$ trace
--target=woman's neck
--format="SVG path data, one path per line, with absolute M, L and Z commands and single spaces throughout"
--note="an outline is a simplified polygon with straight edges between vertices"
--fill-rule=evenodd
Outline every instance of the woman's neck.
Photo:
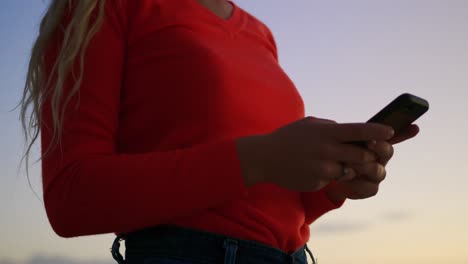
M 227 0 L 195 0 L 197 1 L 202 5 L 204 6 L 218 16 L 224 19 L 228 19 L 231 16 L 233 7 L 232 6 Z

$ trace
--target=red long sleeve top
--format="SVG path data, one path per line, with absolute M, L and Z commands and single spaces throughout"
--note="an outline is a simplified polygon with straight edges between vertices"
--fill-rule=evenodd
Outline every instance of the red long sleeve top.
M 74 96 L 66 108 L 61 147 L 57 147 L 42 159 L 42 171 L 45 209 L 52 228 L 61 238 L 108 233 L 120 234 L 161 224 L 173 224 L 260 242 L 291 253 L 309 240 L 309 225 L 326 212 L 341 206 L 330 201 L 323 190 L 316 192 L 299 192 L 286 189 L 271 183 L 257 184 L 248 189 L 244 183 L 235 143 L 236 138 L 256 134 L 266 133 L 304 117 L 304 104 L 293 83 L 279 65 L 276 44 L 271 32 L 265 24 L 232 2 L 234 8 L 232 16 L 225 21 L 194 0 L 113 0 L 106 3 L 104 24 L 89 44 L 84 59 L 84 71 L 79 94 Z M 41 148 L 43 155 L 52 140 L 52 114 L 48 97 L 41 112 Z M 45 55 L 46 73 L 50 73 L 62 41 L 63 33 L 58 30 Z M 74 81 L 70 76 L 63 85 L 65 96 L 71 91 Z M 79 68 L 77 59 L 74 63 L 75 74 Z M 70 20 L 68 14 L 62 23 Z

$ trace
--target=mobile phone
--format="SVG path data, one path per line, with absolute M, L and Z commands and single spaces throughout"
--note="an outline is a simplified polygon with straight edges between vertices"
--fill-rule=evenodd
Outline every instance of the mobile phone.
M 405 93 L 400 95 L 396 98 L 380 111 L 367 121 L 367 123 L 378 123 L 382 124 L 387 125 L 393 128 L 396 134 L 397 134 L 404 130 L 425 113 L 428 111 L 429 107 L 428 101 L 422 98 L 408 93 Z M 351 143 L 363 147 L 367 147 L 366 142 L 353 142 Z

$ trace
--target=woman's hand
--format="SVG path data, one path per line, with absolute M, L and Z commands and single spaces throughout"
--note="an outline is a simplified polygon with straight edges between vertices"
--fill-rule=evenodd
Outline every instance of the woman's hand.
M 368 149 L 374 152 L 378 156 L 378 160 L 374 162 L 363 163 L 359 164 L 347 164 L 351 169 L 350 177 L 342 178 L 344 179 L 326 187 L 327 193 L 330 199 L 336 203 L 338 203 L 346 198 L 353 199 L 365 199 L 376 195 L 378 191 L 380 183 L 385 179 L 386 175 L 385 167 L 392 157 L 394 150 L 392 144 L 400 143 L 417 135 L 419 131 L 419 127 L 416 125 L 412 125 L 406 130 L 397 134 L 392 138 L 387 141 L 374 141 L 368 143 Z
M 338 124 L 327 122 L 321 122 L 315 117 L 306 117 L 278 128 L 270 133 L 239 138 L 236 144 L 244 180 L 247 187 L 263 182 L 273 183 L 286 189 L 297 191 L 317 191 L 328 185 L 332 181 L 342 176 L 343 163 L 359 164 L 376 161 L 378 157 L 370 150 L 352 145 L 346 142 L 361 141 L 385 141 L 393 137 L 393 131 L 390 127 L 379 124 L 359 123 Z
M 368 149 L 374 152 L 377 156 L 378 160 L 374 162 L 361 163 L 357 164 L 345 164 L 353 170 L 353 175 L 356 175 L 351 179 L 347 179 L 340 181 L 338 181 L 333 185 L 326 189 L 329 193 L 328 194 L 335 197 L 329 197 L 336 202 L 338 202 L 346 198 L 353 199 L 363 199 L 375 196 L 378 192 L 379 186 L 386 176 L 386 171 L 385 166 L 393 155 L 393 148 L 391 144 L 386 141 L 376 141 L 368 143 Z

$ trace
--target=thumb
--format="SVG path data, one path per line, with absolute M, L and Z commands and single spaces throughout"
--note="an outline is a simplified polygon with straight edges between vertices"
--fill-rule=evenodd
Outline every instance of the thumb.
M 333 120 L 322 118 L 315 117 L 311 116 L 306 117 L 312 120 L 311 121 L 315 122 L 326 123 L 332 123 L 336 124 L 337 122 Z

